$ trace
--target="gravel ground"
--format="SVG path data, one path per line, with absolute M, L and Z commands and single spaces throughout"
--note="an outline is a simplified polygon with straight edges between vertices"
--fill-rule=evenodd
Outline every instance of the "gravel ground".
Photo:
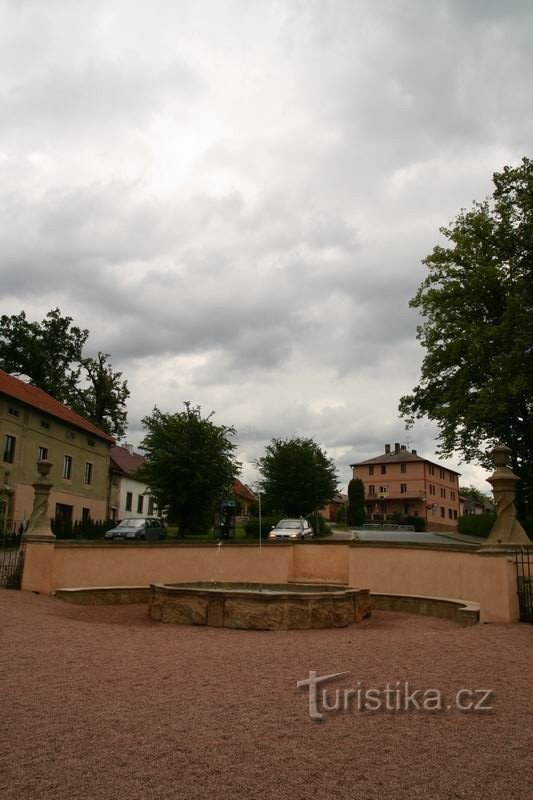
M 0 795 L 11 800 L 76 800 L 153 800 L 210 798 L 376 800 L 532 798 L 533 627 L 528 625 L 459 627 L 446 621 L 378 611 L 368 623 L 330 631 L 254 632 L 163 625 L 148 620 L 145 606 L 75 607 L 55 599 L 6 590 L 0 591 L 2 703 L 1 710 Z M 307 691 L 295 687 L 314 668 L 320 675 L 348 670 L 351 674 L 330 684 L 330 700 L 335 687 L 385 688 L 386 682 L 409 681 L 411 688 L 438 688 L 451 698 L 460 687 L 494 688 L 493 711 L 483 713 L 445 712 L 368 712 L 328 713 L 322 723 L 309 719 Z

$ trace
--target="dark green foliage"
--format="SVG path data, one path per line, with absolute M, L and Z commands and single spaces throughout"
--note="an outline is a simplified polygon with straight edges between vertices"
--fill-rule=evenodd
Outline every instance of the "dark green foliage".
M 61 317 L 61 311 L 57 308 L 50 311 L 41 322 L 28 322 L 24 311 L 17 315 L 0 317 L 0 369 L 16 376 L 25 376 L 30 379 L 31 384 L 47 392 L 111 435 L 121 437 L 125 434 L 127 418 L 125 403 L 130 394 L 126 382 L 122 380 L 122 373 L 113 371 L 108 361 L 109 354 L 98 353 L 96 358 L 84 357 L 82 352 L 90 331 L 72 325 L 72 317 Z
M 265 455 L 256 462 L 260 472 L 264 507 L 289 517 L 307 516 L 317 508 L 322 508 L 331 501 L 337 492 L 337 478 L 335 465 L 318 444 L 309 438 L 294 437 L 289 439 L 272 439 L 266 450 Z
M 63 540 L 67 539 L 80 539 L 84 540 L 99 539 L 103 539 L 105 532 L 115 527 L 117 523 L 110 520 L 96 520 L 89 519 L 85 521 L 77 521 L 73 522 L 60 518 L 51 519 L 51 528 L 57 539 Z
M 365 494 L 364 483 L 359 479 L 351 479 L 348 485 L 348 512 L 347 516 L 349 525 L 361 526 L 366 520 Z
M 487 538 L 494 524 L 496 517 L 495 513 L 479 514 L 474 514 L 466 515 L 459 517 L 458 524 L 458 531 L 464 534 Z
M 449 243 L 437 246 L 424 261 L 429 272 L 410 305 L 419 309 L 425 320 L 418 330 L 418 337 L 426 351 L 419 381 L 412 394 L 401 398 L 400 413 L 410 422 L 424 416 L 436 421 L 440 430 L 440 454 L 449 457 L 455 451 L 461 452 L 466 461 L 476 461 L 491 469 L 486 448 L 499 441 L 512 449 L 513 469 L 521 479 L 518 489 L 518 507 L 521 518 L 531 514 L 533 490 L 533 241 L 533 161 L 525 157 L 517 168 L 505 167 L 501 173 L 495 173 L 492 198 L 474 204 L 471 210 L 462 210 L 455 221 L 440 230 Z
M 474 486 L 469 486 L 465 487 L 460 487 L 460 495 L 466 498 L 469 498 L 479 503 L 483 503 L 489 499 L 488 495 L 482 492 Z
M 307 518 L 313 530 L 314 536 L 317 537 L 325 536 L 332 532 L 323 516 L 319 514 L 313 514 Z
M 420 516 L 407 516 L 402 524 L 413 525 L 415 529 L 415 531 L 422 532 L 426 530 L 426 523 L 424 518 Z
M 231 440 L 235 433 L 234 427 L 214 425 L 211 414 L 203 419 L 200 407 L 192 407 L 187 401 L 185 411 L 172 414 L 160 412 L 156 407 L 152 414 L 141 420 L 147 431 L 141 446 L 145 452 L 146 464 L 139 476 L 147 482 L 158 508 L 178 526 L 178 536 L 194 534 L 206 534 L 212 527 L 218 503 L 228 494 L 232 483 L 238 475 L 240 465 L 234 458 L 235 445 Z
M 247 521 L 244 526 L 245 533 L 247 538 L 259 538 L 259 517 L 253 516 Z M 270 516 L 262 517 L 261 521 L 262 533 L 262 538 L 266 539 L 271 530 L 280 520 L 282 516 L 276 515 L 278 516 Z

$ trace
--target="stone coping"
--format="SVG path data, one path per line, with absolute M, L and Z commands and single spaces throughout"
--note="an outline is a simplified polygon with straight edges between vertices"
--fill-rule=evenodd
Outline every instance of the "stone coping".
M 151 589 L 163 590 L 169 594 L 203 594 L 222 595 L 236 597 L 248 597 L 252 596 L 262 599 L 291 599 L 299 597 L 312 598 L 342 598 L 360 593 L 360 589 L 341 584 L 315 583 L 294 583 L 290 582 L 285 584 L 233 582 L 181 582 L 173 584 L 150 584 Z
M 370 593 L 373 608 L 381 610 L 404 612 L 449 619 L 464 625 L 472 625 L 479 623 L 480 605 L 476 602 L 450 598 L 411 595 L 376 593 Z
M 483 552 L 483 548 L 478 549 L 475 545 L 457 542 L 453 544 L 443 543 L 422 543 L 410 542 L 333 540 L 321 539 L 321 540 L 301 542 L 264 541 L 261 546 L 270 548 L 299 546 L 306 547 L 320 547 L 326 545 L 337 547 L 364 548 L 378 548 L 413 549 L 429 551 L 438 551 L 465 552 L 476 554 Z M 119 548 L 123 549 L 128 547 L 145 548 L 217 548 L 218 542 L 171 541 L 145 542 L 147 541 L 120 542 L 97 540 L 55 540 L 53 543 L 56 548 Z M 258 548 L 260 544 L 256 541 L 252 542 L 225 542 L 220 546 L 224 549 L 241 547 L 246 548 Z
M 148 604 L 151 590 L 149 586 L 101 586 L 99 587 L 87 587 L 63 588 L 55 590 L 55 596 L 60 599 L 73 604 L 86 605 L 106 605 L 140 603 Z

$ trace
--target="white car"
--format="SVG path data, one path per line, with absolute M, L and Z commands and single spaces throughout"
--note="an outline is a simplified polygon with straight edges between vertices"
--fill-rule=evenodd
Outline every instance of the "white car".
M 269 540 L 293 540 L 309 538 L 313 538 L 313 531 L 309 523 L 306 519 L 300 518 L 298 519 L 283 519 L 272 529 L 268 536 Z

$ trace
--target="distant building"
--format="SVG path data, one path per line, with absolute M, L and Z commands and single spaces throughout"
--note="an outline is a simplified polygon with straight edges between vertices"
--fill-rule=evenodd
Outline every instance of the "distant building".
M 244 484 L 237 478 L 232 485 L 232 491 L 239 505 L 238 513 L 237 516 L 241 518 L 248 518 L 250 515 L 252 505 L 256 503 L 256 495 L 250 490 L 248 486 Z
M 140 454 L 135 452 L 132 445 L 126 444 L 122 446 L 112 446 L 110 454 L 108 517 L 113 521 L 117 521 L 127 518 L 138 518 L 157 515 L 157 509 L 146 483 L 137 476 L 138 472 L 145 463 L 145 458 Z
M 320 515 L 326 520 L 330 522 L 344 522 L 346 517 L 348 502 L 348 494 L 338 493 L 324 508 L 320 509 Z
M 381 455 L 352 465 L 353 477 L 361 479 L 365 488 L 365 500 L 368 519 L 375 522 L 390 521 L 394 515 L 417 517 L 422 517 L 425 521 L 427 530 L 445 531 L 456 530 L 459 513 L 459 473 L 418 455 L 416 450 L 407 450 L 406 446 L 395 443 L 394 448 L 389 444 L 385 444 L 385 452 Z
M 0 370 L 0 431 L 2 451 L 3 483 L 1 487 L 3 530 L 19 528 L 27 522 L 32 512 L 34 493 L 33 484 L 40 478 L 36 466 L 38 460 L 49 460 L 53 465 L 49 476 L 53 486 L 49 501 L 49 516 L 72 522 L 90 518 L 97 520 L 105 519 L 110 453 L 113 438 L 45 392 Z
M 479 515 L 494 512 L 495 507 L 488 497 L 480 501 L 468 495 L 464 495 L 460 494 L 459 500 L 460 504 L 460 509 L 459 516 L 468 515 Z

